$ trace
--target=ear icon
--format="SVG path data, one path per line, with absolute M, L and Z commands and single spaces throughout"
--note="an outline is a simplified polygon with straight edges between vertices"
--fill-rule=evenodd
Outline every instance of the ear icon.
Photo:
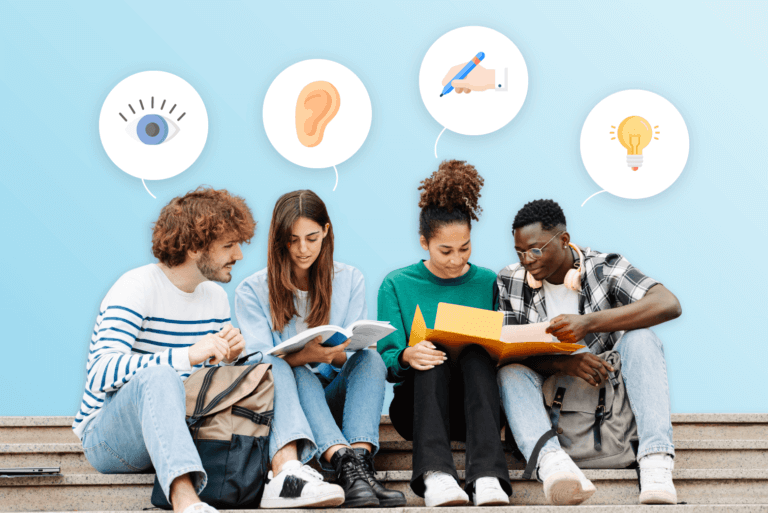
M 340 97 L 338 91 L 331 83 L 323 81 L 317 81 L 309 84 L 303 88 L 299 95 L 296 106 L 296 114 L 295 118 L 297 135 L 300 142 L 307 147 L 316 147 L 322 142 L 325 129 L 338 112 L 340 104 Z

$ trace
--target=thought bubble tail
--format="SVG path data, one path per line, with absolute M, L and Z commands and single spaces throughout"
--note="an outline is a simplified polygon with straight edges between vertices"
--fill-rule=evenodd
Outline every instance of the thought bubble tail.
M 604 192 L 608 192 L 606 190 L 602 190 L 595 193 L 590 196 L 582 203 L 581 207 L 583 207 L 590 199 L 599 194 Z
M 142 179 L 142 182 L 145 188 L 150 195 L 151 196 L 155 199 L 156 199 L 156 196 L 152 194 L 150 190 L 148 188 L 146 184 L 144 179 Z
M 333 167 L 335 171 L 336 177 L 336 181 L 334 186 L 333 191 L 335 191 L 338 184 L 338 171 L 335 165 Z
M 445 126 L 438 136 L 436 140 L 434 150 L 435 158 L 438 158 L 437 153 L 437 145 L 440 138 L 443 133 L 446 129 Z

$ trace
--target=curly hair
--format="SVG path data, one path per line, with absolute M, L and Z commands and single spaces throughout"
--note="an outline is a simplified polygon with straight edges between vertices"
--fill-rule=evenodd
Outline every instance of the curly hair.
M 513 232 L 519 228 L 541 222 L 543 230 L 548 231 L 561 225 L 566 227 L 566 219 L 563 210 L 556 201 L 540 199 L 532 201 L 524 205 L 517 213 L 514 219 L 512 227 Z
M 153 255 L 161 262 L 170 267 L 181 265 L 186 261 L 187 251 L 207 251 L 213 242 L 222 236 L 231 235 L 240 242 L 249 243 L 254 234 L 256 223 L 248 206 L 243 198 L 231 195 L 226 189 L 217 190 L 202 186 L 182 196 L 174 198 L 161 211 L 159 218 L 153 225 L 152 248 Z
M 421 208 L 419 233 L 429 241 L 436 229 L 444 225 L 456 223 L 467 223 L 471 228 L 471 220 L 477 221 L 482 210 L 478 203 L 484 180 L 473 166 L 465 161 L 456 160 L 442 161 L 437 170 L 428 178 L 422 181 L 418 190 L 422 190 L 418 206 Z

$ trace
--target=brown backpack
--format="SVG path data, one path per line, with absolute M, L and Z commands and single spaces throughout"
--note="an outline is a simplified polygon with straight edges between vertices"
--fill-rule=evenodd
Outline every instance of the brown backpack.
M 246 366 L 219 366 L 200 369 L 194 373 L 185 381 L 186 401 L 186 418 L 208 479 L 208 483 L 200 495 L 200 500 L 221 509 L 241 508 L 257 509 L 264 489 L 265 478 L 269 469 L 268 441 L 273 412 L 274 384 L 270 364 L 253 364 Z M 156 477 L 151 501 L 155 506 L 165 509 L 171 509 Z

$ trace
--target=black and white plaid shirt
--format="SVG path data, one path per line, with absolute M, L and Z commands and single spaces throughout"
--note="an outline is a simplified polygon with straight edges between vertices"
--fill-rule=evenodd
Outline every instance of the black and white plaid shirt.
M 582 290 L 579 294 L 578 310 L 581 315 L 630 304 L 644 297 L 648 290 L 658 283 L 634 267 L 622 256 L 614 253 L 602 253 L 579 247 L 584 255 L 584 269 L 581 280 Z M 504 325 L 524 324 L 548 321 L 543 288 L 533 290 L 525 281 L 526 270 L 519 262 L 506 267 L 497 275 L 498 299 L 498 310 L 504 313 Z M 601 333 L 590 333 L 585 336 L 584 342 L 595 355 L 612 349 L 622 336 L 624 331 Z M 578 256 L 572 248 L 575 265 L 578 265 Z

